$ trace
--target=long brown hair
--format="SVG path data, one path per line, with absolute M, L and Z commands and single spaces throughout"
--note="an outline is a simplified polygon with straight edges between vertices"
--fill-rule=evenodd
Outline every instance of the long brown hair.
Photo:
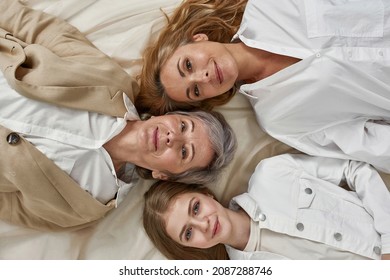
M 144 196 L 145 201 L 143 215 L 143 222 L 144 228 L 151 241 L 160 252 L 169 259 L 184 260 L 209 260 L 229 259 L 224 244 L 219 244 L 207 249 L 201 249 L 184 246 L 176 242 L 170 237 L 166 231 L 166 227 L 165 222 L 162 216 L 165 214 L 169 207 L 179 195 L 187 193 L 201 193 L 207 195 L 212 195 L 215 197 L 211 190 L 196 184 L 185 184 L 176 182 L 158 181 L 151 186 Z
M 142 71 L 139 77 L 140 81 L 140 92 L 135 101 L 136 108 L 140 113 L 148 112 L 154 115 L 158 115 L 178 109 L 185 110 L 196 108 L 201 108 L 210 111 L 213 107 L 227 103 L 235 93 L 234 87 L 226 93 L 210 99 L 192 103 L 183 103 L 177 102 L 169 98 L 160 80 L 160 72 L 163 65 L 178 47 L 192 42 L 193 35 L 200 33 L 206 34 L 210 41 L 214 41 L 224 43 L 229 43 L 239 26 L 243 15 L 247 0 L 187 0 L 177 7 L 171 17 L 166 16 L 168 23 L 161 32 L 157 40 L 151 45 L 145 49 L 143 56 L 143 66 Z

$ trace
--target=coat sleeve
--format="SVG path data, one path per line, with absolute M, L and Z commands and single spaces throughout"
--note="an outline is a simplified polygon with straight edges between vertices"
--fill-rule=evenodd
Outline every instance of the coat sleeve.
M 366 210 L 374 219 L 374 225 L 377 232 L 381 235 L 382 249 L 382 254 L 386 254 L 390 253 L 390 194 L 385 184 L 377 171 L 370 165 L 366 163 L 358 161 L 346 160 L 318 157 L 314 157 L 303 155 L 283 155 L 284 160 L 290 165 L 296 165 L 296 168 L 301 169 L 308 174 L 321 179 L 326 180 L 338 185 L 342 184 L 343 182 L 347 183 L 350 190 L 355 191 L 357 195 L 362 202 Z M 278 166 L 282 166 L 282 161 Z
M 20 135 L 0 125 L 0 150 L 1 154 L 0 161 L 0 219 L 14 224 L 45 231 L 59 231 L 83 228 L 93 224 L 103 218 L 115 205 L 104 205 L 95 199 L 75 182 L 71 177 Z M 14 140 L 11 144 L 7 140 L 12 133 Z
M 67 57 L 82 53 L 86 50 L 85 55 L 101 57 L 105 55 L 95 48 L 91 49 L 92 44 L 74 27 L 63 20 L 54 16 L 45 13 L 41 11 L 35 10 L 23 5 L 17 0 L 2 0 L 0 3 L 0 27 L 12 34 L 15 37 L 27 44 L 37 44 L 45 47 L 49 49 L 53 52 L 63 57 Z M 63 46 L 64 42 L 68 43 L 72 42 L 71 46 Z
M 27 97 L 67 107 L 92 111 L 115 116 L 123 117 L 126 110 L 123 100 L 123 92 L 133 101 L 135 96 L 138 92 L 138 86 L 135 80 L 127 74 L 117 62 L 99 50 L 77 29 L 63 20 L 43 12 L 35 10 L 21 4 L 17 1 L 9 0 L 1 0 L 0 5 L 0 34 L 6 34 L 0 43 L 0 55 L 2 70 L 9 84 L 16 90 Z M 15 42 L 15 51 L 11 43 Z M 5 61 L 10 61 L 7 65 Z

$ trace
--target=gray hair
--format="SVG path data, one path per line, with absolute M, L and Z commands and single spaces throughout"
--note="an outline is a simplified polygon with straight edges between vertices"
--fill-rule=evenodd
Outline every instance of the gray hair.
M 208 112 L 200 110 L 195 111 L 175 111 L 167 113 L 169 114 L 178 114 L 196 118 L 202 122 L 208 134 L 211 145 L 214 152 L 214 156 L 209 165 L 204 168 L 193 168 L 178 174 L 174 174 L 164 171 L 168 176 L 168 181 L 180 182 L 190 184 L 196 183 L 197 184 L 207 184 L 214 183 L 218 178 L 221 172 L 233 159 L 237 145 L 237 141 L 234 132 L 221 113 L 213 111 Z M 149 179 L 153 178 L 150 170 L 137 166 L 137 172 L 142 178 Z

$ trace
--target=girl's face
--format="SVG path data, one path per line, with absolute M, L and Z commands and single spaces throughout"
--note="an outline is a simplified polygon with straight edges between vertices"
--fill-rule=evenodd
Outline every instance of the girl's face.
M 229 215 L 230 209 L 225 208 L 210 196 L 198 193 L 187 193 L 178 196 L 171 204 L 168 210 L 163 216 L 166 223 L 166 230 L 169 236 L 175 241 L 184 246 L 199 248 L 209 248 L 220 243 L 227 244 L 233 227 L 232 221 Z
M 206 34 L 198 34 L 194 36 L 194 42 L 177 48 L 171 57 L 166 62 L 163 66 L 160 75 L 161 81 L 169 97 L 174 100 L 180 102 L 190 102 L 199 101 L 221 95 L 233 87 L 238 77 L 238 68 L 235 60 L 224 44 L 208 41 Z
M 139 165 L 152 171 L 153 177 L 157 179 L 167 179 L 165 171 L 175 174 L 181 173 L 194 168 L 202 168 L 207 166 L 213 158 L 214 154 L 207 130 L 203 122 L 194 117 L 177 114 L 172 114 L 154 117 L 146 121 L 139 122 L 136 139 L 137 139 L 137 146 L 140 152 Z

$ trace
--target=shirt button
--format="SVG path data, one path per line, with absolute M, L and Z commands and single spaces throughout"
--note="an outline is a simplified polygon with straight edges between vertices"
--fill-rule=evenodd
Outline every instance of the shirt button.
M 259 220 L 261 221 L 265 221 L 266 219 L 266 215 L 262 213 L 260 213 L 259 216 Z
M 10 145 L 14 145 L 18 143 L 20 141 L 20 137 L 17 133 L 13 132 L 9 134 L 6 139 L 7 141 Z
M 299 231 L 303 231 L 304 229 L 304 225 L 302 223 L 298 223 L 296 226 L 296 227 Z
M 379 51 L 378 53 L 381 57 L 382 56 L 384 55 L 383 52 L 383 51 Z
M 321 54 L 320 53 L 316 53 L 315 57 L 316 56 L 318 58 L 322 57 L 321 56 Z
M 342 240 L 342 234 L 340 233 L 335 233 L 334 236 L 335 240 L 340 241 Z
M 305 188 L 305 193 L 310 195 L 311 193 L 312 195 L 312 189 L 310 188 Z
M 381 248 L 379 246 L 375 246 L 373 249 L 374 253 L 378 255 L 382 254 L 381 253 Z

